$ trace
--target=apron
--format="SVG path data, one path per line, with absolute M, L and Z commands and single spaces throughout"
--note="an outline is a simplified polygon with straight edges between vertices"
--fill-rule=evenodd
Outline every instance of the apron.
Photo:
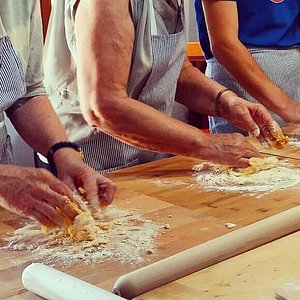
M 183 21 L 183 8 L 181 4 L 178 15 L 177 26 L 174 34 L 164 35 L 158 35 L 156 19 L 153 3 L 153 0 L 144 0 L 139 2 L 140 8 L 138 11 L 142 12 L 142 6 L 147 1 L 149 4 L 151 19 L 151 35 L 153 62 L 152 69 L 147 81 L 138 98 L 139 101 L 156 109 L 164 114 L 171 115 L 173 107 L 178 79 L 181 71 L 186 53 L 186 42 Z M 98 171 L 106 172 L 137 165 L 156 160 L 169 156 L 170 155 L 147 151 L 126 144 L 102 132 L 98 132 L 79 144 L 85 154 L 85 162 Z
M 284 49 L 247 48 L 248 50 L 256 61 L 264 71 L 267 76 L 278 86 L 287 93 L 287 95 L 296 101 L 300 103 L 300 52 L 299 47 L 294 47 L 296 48 Z M 250 95 L 243 89 L 226 69 L 222 65 L 218 63 L 216 59 L 212 58 L 207 61 L 206 75 L 216 81 L 233 91 L 239 96 L 253 103 L 258 103 L 258 101 Z M 247 136 L 247 132 L 243 131 L 228 121 L 222 118 L 209 116 L 209 126 L 212 133 L 228 133 L 239 132 Z M 281 127 L 287 125 L 277 114 L 270 112 L 273 118 L 278 122 Z
M 22 65 L 16 53 L 13 48 L 11 41 L 7 35 L 3 25 L 0 16 L 0 164 L 8 164 L 12 163 L 12 147 L 11 143 L 10 138 L 7 134 L 6 127 L 4 121 L 4 116 L 3 112 L 9 107 L 18 99 L 24 95 L 26 91 L 25 77 L 23 71 Z

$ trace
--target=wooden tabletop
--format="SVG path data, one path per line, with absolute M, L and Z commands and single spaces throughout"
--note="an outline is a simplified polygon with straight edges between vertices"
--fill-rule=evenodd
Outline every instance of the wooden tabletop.
M 300 299 L 300 281 L 299 277 L 300 269 L 299 257 L 300 247 L 300 232 L 296 232 L 280 239 L 225 261 L 161 287 L 135 298 L 137 300 L 155 300 L 166 299 L 179 300 L 183 299 L 196 300 L 201 299 L 210 300 L 214 299 L 223 300 L 241 299 L 246 300 L 260 300 L 275 299 L 276 294 L 285 298 L 278 298 L 278 300 L 282 299 L 295 300 Z
M 230 230 L 224 224 L 229 222 L 234 223 L 240 228 L 296 206 L 300 204 L 300 186 L 287 190 L 273 192 L 260 198 L 234 193 L 226 193 L 214 191 L 206 191 L 194 185 L 195 179 L 191 170 L 193 166 L 201 161 L 195 159 L 179 157 L 174 157 L 167 159 L 119 171 L 108 175 L 118 184 L 118 191 L 114 206 L 138 209 L 141 215 L 149 219 L 162 223 L 169 223 L 171 228 L 157 238 L 158 248 L 154 255 L 146 257 L 144 263 L 148 264 L 225 234 Z M 7 250 L 0 250 L 0 299 L 40 299 L 24 289 L 21 283 L 21 273 L 26 266 L 37 259 L 31 254 L 24 252 L 15 252 Z M 95 263 L 88 266 L 80 262 L 67 266 L 53 264 L 56 268 L 110 291 L 114 281 L 117 277 L 142 266 L 126 265 L 113 261 L 108 260 L 103 263 Z M 20 226 L 20 218 L 4 210 L 0 210 L 0 232 L 2 237 L 9 235 Z M 300 166 L 300 159 L 299 150 L 295 149 L 293 155 L 294 159 L 289 160 L 294 164 Z

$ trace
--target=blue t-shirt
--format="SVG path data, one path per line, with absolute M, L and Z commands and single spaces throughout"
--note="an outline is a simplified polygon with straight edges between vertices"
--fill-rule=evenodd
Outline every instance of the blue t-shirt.
M 300 0 L 234 0 L 237 2 L 237 6 L 239 19 L 239 38 L 242 43 L 247 46 L 278 48 L 288 48 L 300 44 Z M 205 19 L 202 7 L 202 0 L 195 0 L 196 17 L 197 21 L 200 43 L 205 55 L 206 59 L 213 57 L 210 48 L 209 40 L 207 32 Z

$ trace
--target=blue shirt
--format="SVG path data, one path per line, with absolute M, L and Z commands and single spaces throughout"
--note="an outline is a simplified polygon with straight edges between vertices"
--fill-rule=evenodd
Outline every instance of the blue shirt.
M 300 0 L 236 0 L 239 18 L 239 38 L 242 43 L 247 46 L 277 48 L 289 48 L 300 44 Z M 206 58 L 207 59 L 213 57 L 210 48 L 205 19 L 202 7 L 202 0 L 195 0 L 196 16 L 199 34 L 199 39 Z

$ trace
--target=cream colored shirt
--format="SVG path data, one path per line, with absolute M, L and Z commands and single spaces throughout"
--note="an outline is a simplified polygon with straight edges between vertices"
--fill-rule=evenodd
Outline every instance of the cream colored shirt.
M 27 90 L 25 95 L 22 97 L 31 97 L 43 94 L 45 94 L 45 91 L 43 82 L 42 47 L 43 41 L 42 24 L 40 12 L 40 4 L 39 0 L 0 0 L 0 18 L 7 34 L 11 39 L 14 49 L 17 53 L 21 61 L 24 71 Z

